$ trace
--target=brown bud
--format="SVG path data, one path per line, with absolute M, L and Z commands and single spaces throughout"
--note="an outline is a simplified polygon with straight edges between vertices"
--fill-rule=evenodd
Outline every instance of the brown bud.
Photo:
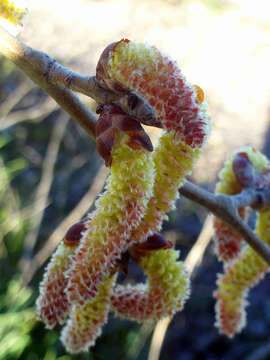
M 120 270 L 124 275 L 128 275 L 128 268 L 130 257 L 130 255 L 128 251 L 125 251 L 127 252 L 122 253 L 121 258 L 117 261 L 116 268 L 114 269 L 112 269 L 111 275 L 113 275 L 116 271 Z
M 256 175 L 255 170 L 253 165 L 249 159 L 248 155 L 244 152 L 240 152 L 242 153 L 237 153 L 234 158 L 233 165 L 233 170 L 237 181 L 241 187 L 246 188 L 255 186 L 256 180 Z
M 106 89 L 108 89 L 118 93 L 125 93 L 129 91 L 119 83 L 111 79 L 110 78 L 107 71 L 108 64 L 111 54 L 115 47 L 119 42 L 114 42 L 107 46 L 102 53 L 98 62 L 96 69 L 96 80 L 99 85 L 100 86 Z
M 96 126 L 96 130 L 97 140 L 96 138 L 97 149 L 99 153 L 105 161 L 106 166 L 110 166 L 112 161 L 112 149 L 114 144 L 115 136 L 115 131 L 119 130 L 123 132 L 129 136 L 129 140 L 127 143 L 131 148 L 136 149 L 142 147 L 149 151 L 153 151 L 153 147 L 151 141 L 149 137 L 144 130 L 139 122 L 134 118 L 129 116 L 122 111 L 120 107 L 114 104 L 104 104 L 106 105 L 101 105 L 96 109 L 100 116 Z
M 98 85 L 105 89 L 108 89 L 123 96 L 120 97 L 117 103 L 121 108 L 126 113 L 135 118 L 139 122 L 149 126 L 153 126 L 157 127 L 162 128 L 162 125 L 160 121 L 156 119 L 155 113 L 153 107 L 145 101 L 143 97 L 137 94 L 129 89 L 125 87 L 120 83 L 110 77 L 107 70 L 109 61 L 112 55 L 114 48 L 121 42 L 129 42 L 129 39 L 123 39 L 118 42 L 115 42 L 107 46 L 102 53 L 98 62 L 96 69 L 96 81 Z
M 67 232 L 64 239 L 64 244 L 70 246 L 77 246 L 80 241 L 82 237 L 82 233 L 86 230 L 85 221 L 81 221 L 71 226 Z
M 129 252 L 132 258 L 136 261 L 138 261 L 150 251 L 154 251 L 163 249 L 172 248 L 172 245 L 173 246 L 171 242 L 167 241 L 165 237 L 159 233 L 154 233 L 154 234 L 148 237 L 146 241 L 140 244 L 132 246 L 129 250 Z

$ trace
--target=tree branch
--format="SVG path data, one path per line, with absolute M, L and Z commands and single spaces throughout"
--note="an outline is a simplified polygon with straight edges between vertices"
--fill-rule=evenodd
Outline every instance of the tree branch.
M 131 91 L 127 91 L 115 92 L 100 86 L 95 76 L 83 76 L 74 72 L 58 63 L 54 58 L 42 52 L 29 47 L 10 34 L 0 27 L 0 52 L 16 64 L 22 70 L 39 86 L 55 99 L 56 102 L 67 112 L 93 137 L 95 137 L 95 130 L 96 116 L 84 105 L 79 100 L 69 89 L 86 95 L 92 98 L 98 103 L 104 104 L 113 102 L 117 104 L 129 115 L 136 118 L 141 122 L 147 125 L 162 126 L 156 120 L 153 108 L 140 96 Z
M 128 114 L 137 118 L 140 122 L 150 125 L 160 126 L 155 119 L 152 107 L 141 98 L 132 92 L 122 92 L 116 93 L 104 88 L 100 87 L 95 77 L 91 76 L 84 76 L 75 73 L 56 62 L 56 60 L 44 53 L 33 49 L 27 46 L 0 27 L 0 52 L 16 64 L 22 70 L 40 87 L 44 90 L 82 127 L 95 139 L 95 132 L 96 116 L 73 94 L 71 90 L 78 91 L 91 97 L 100 103 L 116 102 Z M 260 207 L 270 199 L 270 191 L 267 192 L 261 189 L 249 189 L 244 191 L 240 194 L 234 196 L 230 196 L 223 194 L 214 195 L 186 181 L 184 186 L 180 189 L 180 193 L 186 197 L 205 207 L 217 216 L 230 225 L 245 239 L 252 248 L 262 256 L 264 260 L 270 264 L 270 250 L 265 243 L 260 240 L 243 220 L 239 217 L 237 209 L 242 206 L 249 206 Z
M 180 193 L 187 198 L 201 205 L 209 210 L 237 231 L 254 250 L 270 265 L 270 249 L 252 230 L 241 218 L 238 214 L 238 208 L 245 206 L 251 206 L 255 207 L 261 205 L 261 199 L 262 189 L 245 189 L 242 193 L 232 196 L 221 194 L 213 194 L 187 181 L 179 190 Z M 267 196 L 264 198 L 267 200 Z

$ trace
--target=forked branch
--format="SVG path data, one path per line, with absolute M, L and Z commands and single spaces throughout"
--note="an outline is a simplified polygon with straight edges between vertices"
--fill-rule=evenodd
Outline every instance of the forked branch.
M 31 48 L 27 46 L 0 27 L 0 52 L 14 63 L 33 81 L 44 90 L 93 138 L 95 138 L 95 132 L 96 116 L 78 98 L 71 90 L 85 94 L 100 103 L 107 103 L 114 102 L 121 106 L 125 112 L 130 115 L 138 118 L 142 116 L 148 117 L 150 123 L 155 121 L 152 109 L 143 99 L 132 92 L 122 92 L 116 93 L 107 89 L 102 88 L 97 82 L 95 76 L 84 76 L 75 73 L 61 65 L 54 59 L 46 54 Z M 245 222 L 238 215 L 237 209 L 242 206 L 259 206 L 268 202 L 270 197 L 268 190 L 249 189 L 243 191 L 240 195 L 230 196 L 222 194 L 215 195 L 187 181 L 179 191 L 182 195 L 203 206 L 224 221 L 228 223 L 247 241 L 250 246 L 262 256 L 262 258 L 270 264 L 270 250 L 266 244 L 259 239 Z
M 255 207 L 265 205 L 269 205 L 269 190 L 267 187 L 265 190 L 253 188 L 243 190 L 242 193 L 232 196 L 221 194 L 213 194 L 195 185 L 190 182 L 186 182 L 179 190 L 182 195 L 203 206 L 228 224 L 237 231 L 254 250 L 259 254 L 260 254 L 265 261 L 270 264 L 270 249 L 252 230 L 241 218 L 238 213 L 238 208 L 249 206 Z M 263 192 L 265 194 L 264 199 L 262 196 Z

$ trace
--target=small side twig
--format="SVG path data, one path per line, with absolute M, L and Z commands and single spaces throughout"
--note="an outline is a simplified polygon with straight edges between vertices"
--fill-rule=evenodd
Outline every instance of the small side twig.
M 128 114 L 139 119 L 146 125 L 154 125 L 159 126 L 159 122 L 156 121 L 153 109 L 142 97 L 131 91 L 127 91 L 115 92 L 100 86 L 95 76 L 83 76 L 74 72 L 58 63 L 55 59 L 45 53 L 31 48 L 12 36 L 2 28 L 0 26 L 0 52 L 16 64 L 27 75 L 46 92 L 88 132 L 90 136 L 95 137 L 95 131 L 96 117 L 69 89 L 82 93 L 92 98 L 102 104 L 115 102 Z
M 57 158 L 59 147 L 65 131 L 68 118 L 65 114 L 65 116 L 61 116 L 61 120 L 55 124 L 45 157 L 43 162 L 41 179 L 34 196 L 34 202 L 37 207 L 41 206 L 42 211 L 39 211 L 39 208 L 33 209 L 34 214 L 32 220 L 34 226 L 25 239 L 24 248 L 21 259 L 19 265 L 22 268 L 27 267 L 30 262 L 31 263 L 33 250 L 38 236 L 45 208 L 45 204 L 48 203 L 48 199 L 49 193 L 53 179 L 54 172 L 54 168 Z M 42 202 L 40 205 L 39 198 Z
M 57 106 L 51 97 L 47 97 L 42 104 L 38 104 L 26 109 L 24 109 L 9 113 L 0 123 L 0 131 L 2 131 L 10 127 L 27 120 L 27 121 L 32 120 L 40 121 L 45 117 L 52 113 L 53 111 L 57 110 Z
M 0 106 L 0 118 L 2 118 L 6 117 L 15 105 L 18 104 L 21 99 L 28 93 L 32 90 L 34 86 L 33 85 L 30 81 L 23 81 L 13 92 L 8 95 L 8 96 Z
M 213 194 L 187 181 L 179 191 L 185 197 L 203 206 L 209 210 L 214 214 L 234 228 L 256 252 L 270 265 L 270 249 L 252 230 L 241 218 L 238 214 L 238 208 L 250 205 L 251 206 L 261 205 L 261 189 L 245 189 L 242 193 L 232 196 L 221 194 Z M 266 195 L 265 200 L 269 199 Z

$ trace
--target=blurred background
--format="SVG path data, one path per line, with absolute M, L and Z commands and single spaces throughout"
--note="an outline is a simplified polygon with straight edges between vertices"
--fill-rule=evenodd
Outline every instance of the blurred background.
M 102 189 L 107 172 L 95 149 L 95 143 L 49 98 L 6 59 L 0 56 L 0 359 L 50 360 L 91 359 L 143 360 L 244 359 L 253 360 L 270 359 L 270 302 L 269 298 L 270 284 L 267 279 L 259 284 L 250 294 L 247 327 L 231 341 L 219 334 L 215 326 L 213 293 L 217 274 L 223 268 L 215 257 L 211 241 L 212 229 L 204 209 L 183 198 L 178 201 L 177 209 L 169 215 L 169 221 L 164 224 L 163 231 L 167 238 L 173 241 L 180 250 L 182 259 L 189 257 L 189 266 L 192 271 L 192 294 L 183 312 L 176 315 L 168 327 L 161 352 L 157 351 L 163 339 L 162 330 L 151 345 L 153 324 L 141 325 L 111 317 L 95 347 L 87 354 L 73 356 L 66 354 L 59 340 L 59 328 L 49 331 L 35 320 L 34 306 L 39 284 L 49 257 L 69 227 L 79 219 L 90 209 L 96 196 Z M 213 124 L 210 140 L 190 180 L 212 191 L 221 165 L 231 152 L 242 145 L 251 144 L 270 157 L 270 71 L 270 5 L 268 0 L 181 0 L 114 0 L 42 1 L 28 0 L 29 11 L 27 24 L 21 38 L 27 45 L 46 52 L 74 71 L 93 76 L 98 58 L 105 46 L 124 37 L 155 45 L 176 60 L 190 82 L 201 86 L 205 91 Z M 126 281 L 134 282 L 142 280 L 142 273 L 132 265 Z M 95 103 L 89 98 L 81 97 L 94 111 Z

